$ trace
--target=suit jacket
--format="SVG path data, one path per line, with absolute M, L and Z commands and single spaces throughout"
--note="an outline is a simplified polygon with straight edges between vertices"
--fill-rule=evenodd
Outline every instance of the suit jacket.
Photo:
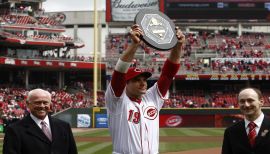
M 222 148 L 222 154 L 270 154 L 270 121 L 268 118 L 264 117 L 261 127 L 257 136 L 255 140 L 255 145 L 253 148 L 250 146 L 248 137 L 246 132 L 244 120 L 230 127 L 225 130 L 223 143 Z
M 29 115 L 28 115 L 21 120 L 7 127 L 4 139 L 3 150 L 3 154 L 77 154 L 77 150 L 74 138 L 69 124 L 65 122 L 55 118 L 49 117 L 52 135 L 52 141 L 49 140 L 40 128 Z

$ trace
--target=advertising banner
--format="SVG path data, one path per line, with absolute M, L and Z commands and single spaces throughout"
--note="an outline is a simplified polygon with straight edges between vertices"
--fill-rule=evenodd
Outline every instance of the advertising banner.
M 0 64 L 9 65 L 21 66 L 30 67 L 34 66 L 35 67 L 41 67 L 60 68 L 69 68 L 88 69 L 93 69 L 94 65 L 94 63 L 92 62 L 84 62 L 72 61 L 74 62 L 62 61 L 45 60 L 35 59 L 37 60 L 31 59 L 24 59 L 12 58 L 0 57 Z M 102 69 L 106 68 L 105 64 L 106 63 L 99 63 L 98 66 Z
M 108 119 L 107 114 L 96 114 L 96 118 L 95 116 L 96 120 L 95 118 L 96 124 L 96 128 L 108 128 Z
M 190 74 L 176 75 L 176 77 L 175 78 L 179 80 L 268 80 L 270 79 L 270 75 L 266 74 L 197 74 L 193 73 L 195 74 Z
M 91 118 L 89 114 L 77 114 L 77 127 L 80 128 L 90 128 L 91 126 Z
M 4 129 L 3 125 L 0 125 L 0 133 L 3 133 Z
M 159 10 L 159 1 L 157 0 L 111 0 L 111 10 L 112 20 L 115 21 L 133 21 L 135 17 L 139 10 L 144 9 L 150 9 Z

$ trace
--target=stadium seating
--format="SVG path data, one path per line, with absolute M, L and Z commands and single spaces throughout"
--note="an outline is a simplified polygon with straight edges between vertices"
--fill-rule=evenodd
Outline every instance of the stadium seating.
M 215 108 L 238 108 L 237 95 L 238 91 L 232 92 L 220 91 L 216 90 L 216 92 L 212 92 L 205 90 L 181 90 L 174 93 L 171 93 L 169 99 L 164 102 L 163 108 Z M 269 107 L 270 105 L 270 94 L 269 90 L 263 90 L 264 102 L 264 107 Z
M 180 73 L 184 74 L 187 73 L 197 73 L 201 74 L 210 73 L 257 73 L 259 74 L 268 73 L 270 68 L 269 67 L 268 61 L 270 45 L 269 40 L 270 40 L 270 36 L 258 33 L 252 34 L 244 34 L 241 36 L 237 37 L 234 35 L 220 33 L 218 34 L 211 33 L 201 32 L 201 34 L 197 33 L 186 33 L 187 42 L 182 59 L 182 65 L 186 67 L 181 67 Z M 106 42 L 106 58 L 110 60 L 111 65 L 114 65 L 116 61 L 114 57 L 118 57 L 126 48 L 130 41 L 127 35 L 123 34 L 109 34 Z M 137 61 L 140 61 L 140 67 L 152 68 L 157 72 L 156 70 L 165 59 L 169 52 L 163 51 L 158 51 L 149 47 L 142 45 L 140 49 L 139 54 L 144 54 L 143 59 L 138 58 Z M 208 64 L 203 63 L 203 58 L 210 57 L 212 61 Z M 145 63 L 146 60 L 154 61 L 151 63 Z M 253 58 L 257 60 L 251 59 Z

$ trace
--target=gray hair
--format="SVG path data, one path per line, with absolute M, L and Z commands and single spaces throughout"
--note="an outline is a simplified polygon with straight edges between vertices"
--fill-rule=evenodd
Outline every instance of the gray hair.
M 37 88 L 39 89 L 34 89 L 32 90 L 28 93 L 27 102 L 30 103 L 31 96 L 32 98 L 33 96 L 41 93 L 42 94 L 43 94 L 47 95 L 50 99 L 51 101 L 51 93 L 45 90 L 41 89 Z

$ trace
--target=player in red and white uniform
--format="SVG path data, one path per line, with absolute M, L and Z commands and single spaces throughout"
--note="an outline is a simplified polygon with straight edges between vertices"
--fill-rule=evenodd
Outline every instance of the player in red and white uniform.
M 168 90 L 175 74 L 178 72 L 180 65 L 180 56 L 185 38 L 181 31 L 177 27 L 177 31 L 176 35 L 178 39 L 178 43 L 172 50 L 164 65 L 159 79 L 152 87 L 147 90 L 147 79 L 151 76 L 151 72 L 146 72 L 140 69 L 131 67 L 129 68 L 135 54 L 137 48 L 140 44 L 140 36 L 143 35 L 141 30 L 137 25 L 133 25 L 131 29 L 130 35 L 133 42 L 122 55 L 118 61 L 115 67 L 111 82 L 107 89 L 105 96 L 107 111 L 109 118 L 109 129 L 112 137 L 113 147 L 113 154 L 157 154 L 159 149 L 159 112 L 162 107 L 164 100 L 168 98 Z

